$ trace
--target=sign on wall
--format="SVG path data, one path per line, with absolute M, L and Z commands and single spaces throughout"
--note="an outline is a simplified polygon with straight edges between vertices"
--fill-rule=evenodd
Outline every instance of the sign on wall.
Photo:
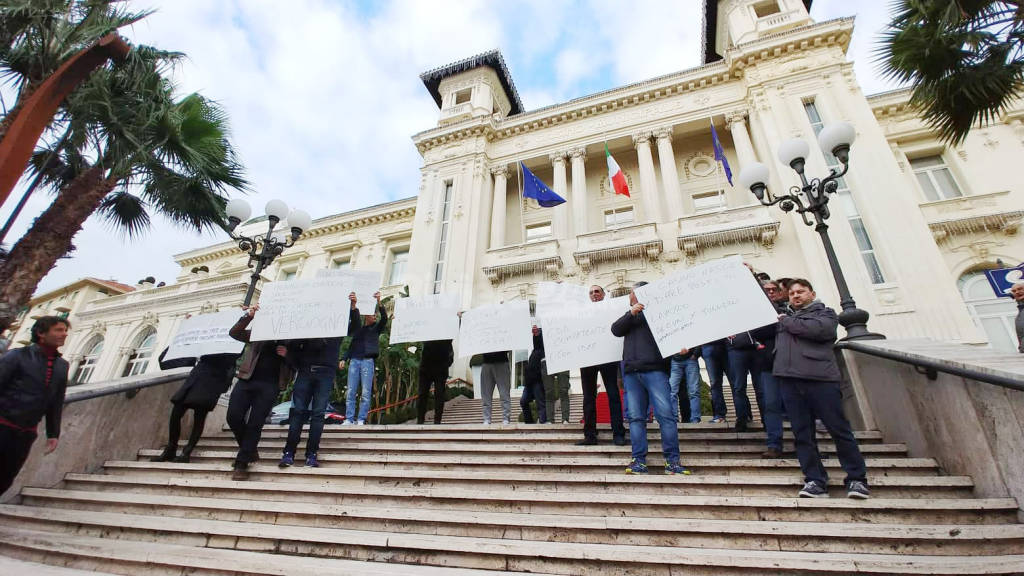
M 459 336 L 458 297 L 454 294 L 428 294 L 397 299 L 395 303 L 394 318 L 391 325 L 390 340 L 391 344 L 440 340 L 454 340 Z
M 560 312 L 551 312 L 543 318 L 543 338 L 548 373 L 554 373 L 612 362 L 617 362 L 622 360 L 623 339 L 614 336 L 611 332 L 611 324 L 629 310 L 628 295 L 595 303 L 591 302 L 563 308 Z
M 532 344 L 532 323 L 530 317 L 528 302 L 520 300 L 499 304 L 494 304 L 471 309 L 463 312 L 460 329 L 458 349 L 459 357 L 468 357 L 482 353 L 529 349 Z
M 315 278 L 350 278 L 352 282 L 352 288 L 350 292 L 356 292 L 357 306 L 362 314 L 368 315 L 372 314 L 376 304 L 374 294 L 379 291 L 381 284 L 381 273 L 377 271 L 342 269 L 319 269 Z M 346 300 L 349 292 L 345 292 Z
M 183 358 L 197 358 L 204 355 L 214 354 L 241 353 L 245 344 L 231 338 L 228 334 L 229 330 L 244 313 L 241 309 L 230 309 L 214 313 L 196 315 L 184 320 L 181 324 L 178 331 L 171 341 L 165 360 L 171 360 Z
M 990 270 L 986 270 L 985 274 L 997 297 L 1004 297 L 1011 298 L 1010 289 L 1015 283 L 1024 281 L 1024 262 L 1015 268 L 1007 268 Z
M 778 315 L 756 280 L 742 262 L 738 255 L 705 263 L 662 278 L 635 290 L 639 302 L 645 305 L 644 314 L 664 358 L 681 350 L 777 322 Z
M 260 308 L 251 325 L 251 341 L 335 337 L 347 335 L 350 309 L 348 294 L 353 291 L 353 279 L 349 276 L 331 277 L 264 283 L 259 302 Z

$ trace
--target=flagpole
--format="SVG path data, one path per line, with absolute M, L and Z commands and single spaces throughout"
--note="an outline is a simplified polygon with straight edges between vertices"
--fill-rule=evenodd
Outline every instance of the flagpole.
M 721 212 L 726 208 L 725 195 L 725 186 L 722 180 L 722 173 L 721 162 L 715 157 L 716 172 L 716 176 L 719 186 L 719 196 L 720 198 L 718 211 Z M 713 128 L 713 115 L 711 115 L 708 120 Z
M 518 195 L 519 199 L 520 211 L 521 235 L 521 243 L 525 245 L 526 241 L 525 210 L 523 195 L 523 184 L 522 165 L 521 161 L 516 163 L 517 171 Z

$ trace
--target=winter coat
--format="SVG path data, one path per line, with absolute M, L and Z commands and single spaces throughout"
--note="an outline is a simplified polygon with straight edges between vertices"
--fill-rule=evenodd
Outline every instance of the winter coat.
M 824 381 L 839 381 L 840 373 L 832 346 L 837 338 L 838 318 L 836 312 L 817 300 L 801 309 L 793 311 L 791 315 L 781 318 L 778 327 L 776 338 L 776 352 L 773 367 L 773 374 L 778 377 L 784 377 Z
M 653 335 L 642 311 L 635 315 L 628 311 L 611 325 L 611 331 L 615 336 L 624 338 L 622 359 L 624 372 L 670 371 L 670 359 L 663 358 Z
M 268 341 L 250 342 L 251 331 L 246 328 L 252 322 L 252 317 L 246 314 L 229 330 L 229 335 L 234 339 L 248 344 L 243 351 L 237 374 L 238 379 L 248 381 L 253 377 L 260 360 L 264 354 L 274 355 L 274 360 L 278 367 L 278 386 L 284 390 L 295 375 L 294 365 L 291 358 L 277 356 L 275 349 L 279 345 L 284 345 L 288 343 L 281 341 Z
M 185 381 L 175 394 L 170 398 L 171 402 L 185 407 L 203 411 L 209 411 L 215 408 L 220 397 L 231 386 L 238 354 L 214 354 L 202 356 L 197 360 L 193 358 L 178 359 L 169 361 L 164 360 L 167 348 L 161 354 L 158 360 L 162 370 L 180 367 L 193 366 Z
M 533 349 L 528 360 L 525 373 L 525 378 L 528 383 L 538 383 L 542 381 L 544 370 L 544 366 L 545 352 L 542 333 L 538 332 L 539 333 L 533 336 Z
M 430 373 L 444 371 L 446 374 L 448 369 L 454 361 L 454 353 L 452 340 L 423 341 L 420 366 L 420 371 Z
M 1018 349 L 1019 352 L 1024 353 L 1024 302 L 1020 302 L 1018 305 L 1018 312 L 1015 321 L 1015 328 L 1019 344 Z
M 296 366 L 307 367 L 315 365 L 333 367 L 337 366 L 340 358 L 340 350 L 344 337 L 339 336 L 332 338 L 314 338 L 292 341 L 288 346 L 290 351 L 294 354 Z
M 374 323 L 368 326 L 364 325 L 358 309 L 351 309 L 350 316 L 349 335 L 352 339 L 345 356 L 345 360 L 375 358 L 379 355 L 379 336 L 387 324 L 388 318 L 385 308 L 379 307 L 380 316 Z
M 59 438 L 60 426 L 65 394 L 68 381 L 69 363 L 58 354 L 53 363 L 50 381 L 46 383 L 47 353 L 36 343 L 29 346 L 8 351 L 0 359 L 0 424 L 17 428 L 34 431 L 41 419 L 46 415 L 46 433 L 48 438 Z

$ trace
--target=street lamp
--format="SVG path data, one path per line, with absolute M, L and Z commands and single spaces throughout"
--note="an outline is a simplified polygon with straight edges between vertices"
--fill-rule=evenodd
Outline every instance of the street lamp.
M 839 292 L 841 309 L 839 321 L 847 331 L 846 340 L 864 340 L 885 339 L 882 335 L 867 330 L 868 312 L 858 308 L 851 294 L 832 245 L 825 220 L 829 218 L 828 195 L 836 192 L 839 179 L 846 174 L 849 168 L 849 151 L 855 136 L 855 130 L 852 125 L 842 122 L 826 126 L 817 137 L 823 153 L 834 155 L 842 165 L 842 170 L 830 169 L 829 175 L 822 180 L 815 178 L 809 181 L 805 173 L 805 160 L 809 152 L 809 146 L 806 141 L 796 138 L 783 142 L 777 150 L 779 160 L 793 169 L 800 177 L 803 186 L 792 186 L 788 194 L 777 196 L 768 190 L 769 168 L 763 164 L 756 162 L 744 167 L 737 178 L 741 186 L 749 189 L 763 206 L 777 205 L 785 212 L 797 211 L 806 225 L 813 226 L 820 236 Z
M 289 213 L 288 206 L 281 200 L 271 200 L 264 206 L 268 221 L 268 228 L 265 235 L 247 237 L 233 232 L 239 224 L 247 220 L 251 214 L 251 208 L 247 202 L 238 198 L 230 200 L 224 209 L 229 223 L 226 230 L 232 239 L 237 241 L 240 249 L 249 254 L 248 268 L 253 268 L 250 283 L 243 302 L 243 306 L 249 306 L 262 271 L 271 264 L 273 260 L 283 252 L 285 248 L 291 247 L 304 231 L 311 227 L 311 216 L 303 210 L 294 210 Z M 290 236 L 283 241 L 273 235 L 275 227 L 285 218 L 290 228 Z

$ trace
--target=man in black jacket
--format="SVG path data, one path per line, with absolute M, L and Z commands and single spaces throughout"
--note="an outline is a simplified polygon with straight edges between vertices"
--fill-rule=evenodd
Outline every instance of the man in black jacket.
M 622 416 L 622 404 L 618 382 L 620 362 L 609 362 L 609 363 L 581 368 L 580 373 L 583 393 L 584 439 L 575 444 L 580 445 L 596 445 L 598 442 L 596 400 L 597 394 L 597 379 L 600 374 L 607 396 L 614 444 L 620 446 L 625 445 L 625 428 Z M 600 285 L 592 285 L 589 289 L 589 297 L 592 302 L 599 302 L 605 299 L 605 290 Z
M 537 408 L 537 422 L 541 424 L 547 423 L 547 414 L 543 375 L 544 371 L 543 362 L 545 355 L 542 333 L 538 326 L 532 326 L 533 340 L 533 349 L 528 360 L 524 376 L 524 390 L 521 396 L 520 403 L 525 423 L 532 425 L 535 421 L 530 406 L 530 401 L 535 401 Z
M 433 385 L 434 395 L 434 424 L 441 424 L 446 396 L 446 383 L 450 367 L 454 360 L 454 353 L 452 340 L 425 341 L 422 348 L 419 372 L 417 411 L 417 424 L 424 424 L 430 389 Z
M 763 424 L 766 432 L 766 448 L 760 457 L 769 459 L 782 458 L 783 408 L 778 381 L 772 373 L 776 346 L 777 324 L 772 324 L 750 331 L 757 346 L 754 359 L 755 369 L 751 372 L 759 375 L 759 382 L 754 382 Z M 788 304 L 788 295 L 779 282 L 770 280 L 762 284 L 762 288 L 778 314 L 788 314 L 790 310 Z
M 826 472 L 817 449 L 814 420 L 820 418 L 828 430 L 836 446 L 838 459 L 846 474 L 845 483 L 849 498 L 864 499 L 869 497 L 865 464 L 850 425 L 842 410 L 842 397 L 840 389 L 840 372 L 832 349 L 837 336 L 838 318 L 835 312 L 818 301 L 810 283 L 803 279 L 793 279 L 789 284 L 789 300 L 792 311 L 791 315 L 780 314 L 773 373 L 778 378 L 781 392 L 792 427 L 797 455 L 806 483 L 799 493 L 800 497 L 828 497 Z
M 66 319 L 44 315 L 36 321 L 31 330 L 32 343 L 26 347 L 9 351 L 0 358 L 0 496 L 10 487 L 26 460 L 37 435 L 36 428 L 45 414 L 47 439 L 45 454 L 52 453 L 58 446 L 62 411 L 68 378 L 69 363 L 62 358 L 58 350 L 65 342 L 71 324 Z
M 380 292 L 374 294 L 375 301 L 375 312 L 363 316 L 357 307 L 356 293 L 350 293 L 350 326 L 348 332 L 351 339 L 345 358 L 348 365 L 348 375 L 346 397 L 346 416 L 345 425 L 357 424 L 364 425 L 369 412 L 372 398 L 372 388 L 375 372 L 375 360 L 379 354 L 379 336 L 387 325 L 388 317 L 385 309 L 380 306 Z M 356 410 L 357 396 L 362 388 L 358 414 Z
M 324 424 L 325 413 L 334 387 L 343 337 L 305 339 L 291 342 L 288 347 L 297 368 L 297 375 L 292 391 L 292 404 L 289 414 L 289 430 L 279 467 L 284 468 L 294 465 L 294 459 L 301 436 L 303 423 L 309 422 L 309 431 L 305 454 L 305 466 L 310 467 L 319 467 L 317 455 Z
M 632 456 L 631 462 L 626 469 L 626 474 L 647 474 L 647 422 L 648 406 L 653 405 L 655 418 L 659 425 L 666 474 L 687 474 L 691 472 L 679 463 L 678 425 L 671 404 L 669 382 L 669 361 L 663 357 L 643 313 L 644 305 L 638 302 L 635 292 L 631 291 L 630 296 L 631 309 L 612 324 L 611 331 L 615 336 L 624 338 L 623 349 L 623 383 L 626 391 Z M 647 283 L 639 282 L 634 285 L 634 289 Z M 689 350 L 682 350 L 681 354 L 687 354 Z

